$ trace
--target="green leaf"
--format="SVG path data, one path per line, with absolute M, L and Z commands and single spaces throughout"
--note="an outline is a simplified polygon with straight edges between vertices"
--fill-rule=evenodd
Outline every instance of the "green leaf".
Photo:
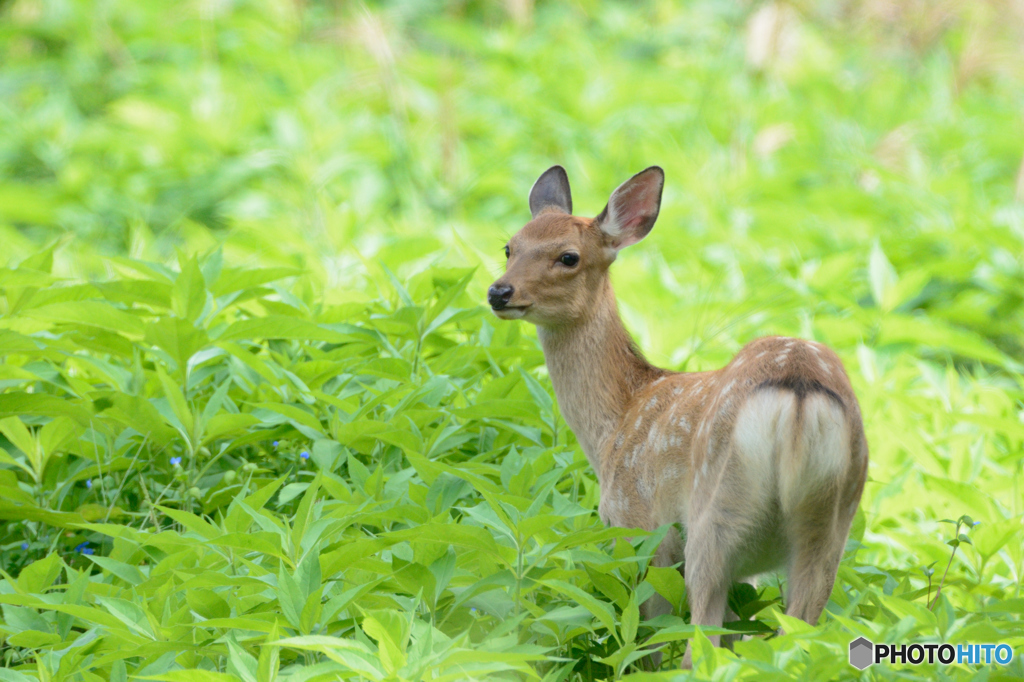
M 675 608 L 681 606 L 685 587 L 683 577 L 677 568 L 650 566 L 647 571 L 645 580 L 654 587 L 655 591 L 663 597 Z
M 171 301 L 172 309 L 178 317 L 191 323 L 195 322 L 202 312 L 206 304 L 207 296 L 203 275 L 199 267 L 197 259 L 193 257 L 181 262 L 181 270 L 176 279 L 171 294 Z
M 639 610 L 637 602 L 637 592 L 631 592 L 629 601 L 623 610 L 622 614 L 620 631 L 622 643 L 631 644 L 635 639 L 639 622 Z
M 116 576 L 131 585 L 137 586 L 145 581 L 145 577 L 138 568 L 129 564 L 107 557 L 91 555 L 88 558 L 107 572 Z
M 158 377 L 163 388 L 164 395 L 168 401 L 178 422 L 175 426 L 181 430 L 183 437 L 190 441 L 195 428 L 192 412 L 187 403 L 181 389 L 167 374 L 161 366 L 157 365 L 156 369 Z
M 277 588 L 276 592 L 281 610 L 288 622 L 297 629 L 301 630 L 301 616 L 306 600 L 303 590 L 292 576 L 281 566 L 278 573 Z
M 58 554 L 52 553 L 43 558 L 30 564 L 22 569 L 17 579 L 19 587 L 26 592 L 41 594 L 51 587 L 61 571 L 63 564 Z
M 305 341 L 322 341 L 339 343 L 347 340 L 345 335 L 325 328 L 301 318 L 277 315 L 271 315 L 265 317 L 240 320 L 232 324 L 217 338 L 218 342 L 261 339 L 295 339 Z
M 365 633 L 378 642 L 380 659 L 385 672 L 389 675 L 393 675 L 406 664 L 407 658 L 405 651 L 409 636 L 408 621 L 393 611 L 376 610 L 367 613 L 362 622 L 362 627 Z
M 156 636 L 149 619 L 145 612 L 139 605 L 119 598 L 97 596 L 96 599 L 109 613 L 126 626 L 133 632 L 150 640 L 155 640 Z
M 610 633 L 618 639 L 619 635 L 615 623 L 614 613 L 609 605 L 598 600 L 588 593 L 572 584 L 559 580 L 542 580 L 541 582 L 587 609 Z
M 25 311 L 21 314 L 36 320 L 58 324 L 70 324 L 98 328 L 136 339 L 143 337 L 144 327 L 137 317 L 114 307 L 105 302 L 93 301 L 76 301 L 52 304 Z
M 175 362 L 180 371 L 187 367 L 190 358 L 210 343 L 206 332 L 202 329 L 197 327 L 189 320 L 171 317 L 163 317 L 146 324 L 144 338 L 146 343 L 161 349 L 169 355 Z
M 153 675 L 135 676 L 135 679 L 156 680 L 163 682 L 238 682 L 239 678 L 235 675 L 217 672 L 204 669 L 180 669 Z

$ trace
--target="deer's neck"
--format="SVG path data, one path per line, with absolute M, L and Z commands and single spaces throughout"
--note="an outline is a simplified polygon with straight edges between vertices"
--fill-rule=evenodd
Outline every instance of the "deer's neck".
M 538 327 L 538 334 L 561 412 L 576 437 L 595 472 L 600 473 L 600 457 L 609 439 L 613 438 L 634 393 L 666 372 L 648 364 L 636 350 L 620 319 L 610 281 L 606 280 L 597 304 L 586 318 L 571 325 L 554 328 Z

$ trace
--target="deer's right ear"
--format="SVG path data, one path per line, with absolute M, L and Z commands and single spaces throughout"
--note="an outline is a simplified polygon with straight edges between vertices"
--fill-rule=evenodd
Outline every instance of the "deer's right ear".
M 556 164 L 543 173 L 534 184 L 529 195 L 529 205 L 532 217 L 536 218 L 541 213 L 548 210 L 555 210 L 568 214 L 572 214 L 572 203 L 569 183 L 565 168 Z
M 617 188 L 612 194 L 606 207 L 595 221 L 615 251 L 640 241 L 650 232 L 659 214 L 661 197 L 664 184 L 664 172 L 659 166 L 652 166 L 635 175 Z

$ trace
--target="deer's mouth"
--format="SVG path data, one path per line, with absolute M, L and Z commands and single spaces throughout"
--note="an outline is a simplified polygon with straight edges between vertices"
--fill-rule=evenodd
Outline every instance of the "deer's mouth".
M 520 319 L 525 316 L 527 309 L 531 306 L 528 305 L 514 306 L 507 305 L 499 309 L 493 309 L 494 314 L 501 319 Z

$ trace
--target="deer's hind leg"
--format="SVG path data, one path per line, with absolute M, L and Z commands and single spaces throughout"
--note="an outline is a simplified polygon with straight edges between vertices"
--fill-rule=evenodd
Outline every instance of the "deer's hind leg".
M 717 482 L 707 482 L 712 491 L 704 502 L 695 497 L 702 511 L 688 524 L 685 557 L 685 579 L 691 614 L 690 622 L 696 625 L 721 627 L 728 611 L 728 592 L 736 576 L 735 568 L 742 563 L 742 555 L 749 544 L 749 538 L 761 522 L 759 510 L 742 491 L 746 489 L 745 476 L 726 467 Z M 708 635 L 713 646 L 721 645 L 721 635 Z M 691 651 L 689 646 L 683 662 L 683 668 L 690 667 Z
M 859 462 L 863 440 L 850 437 L 850 431 L 840 407 L 824 398 L 816 397 L 807 400 L 799 446 L 803 451 L 797 459 L 802 466 L 800 481 L 787 482 L 784 475 L 782 497 L 787 522 L 786 532 L 790 550 L 789 561 L 789 580 L 787 614 L 816 625 L 830 597 L 853 517 L 859 500 L 862 483 L 858 484 L 856 475 L 851 473 L 855 460 Z
M 688 527 L 684 569 L 687 594 L 691 614 L 690 621 L 693 625 L 720 627 L 723 623 L 727 610 L 728 594 L 733 577 L 731 568 L 742 545 L 742 540 L 728 520 L 731 514 L 711 512 Z M 692 653 L 689 644 L 682 664 L 685 669 L 691 667 Z M 720 646 L 721 635 L 708 635 L 709 639 L 714 646 Z
M 774 562 L 771 549 L 759 542 L 772 515 L 776 476 L 774 472 L 776 457 L 780 444 L 779 436 L 793 423 L 796 405 L 793 396 L 772 391 L 761 391 L 749 397 L 737 416 L 730 440 L 718 455 L 718 466 L 702 467 L 702 475 L 696 479 L 690 505 L 691 521 L 687 529 L 686 566 L 686 583 L 691 609 L 691 624 L 721 626 L 727 606 L 729 588 L 733 579 L 745 576 L 745 567 Z M 720 645 L 721 636 L 708 636 L 715 646 Z M 683 666 L 689 668 L 690 652 L 689 647 Z
M 675 530 L 670 530 L 659 546 L 651 562 L 651 566 L 664 567 L 669 567 L 679 563 L 682 558 L 683 552 L 682 542 Z M 642 604 L 640 608 L 644 620 L 650 620 L 661 615 L 671 614 L 676 605 L 671 604 L 667 599 L 656 592 Z M 662 661 L 662 651 L 654 651 L 648 658 L 653 670 L 660 669 Z

